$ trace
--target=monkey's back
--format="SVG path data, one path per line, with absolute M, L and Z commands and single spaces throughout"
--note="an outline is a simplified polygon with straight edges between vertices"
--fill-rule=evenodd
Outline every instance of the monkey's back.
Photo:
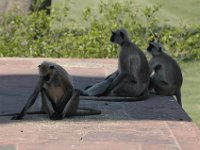
M 144 86 L 147 86 L 149 84 L 150 78 L 150 71 L 149 67 L 148 62 L 145 55 L 137 46 L 130 42 L 126 47 L 121 47 L 124 49 L 122 50 L 121 50 L 119 59 L 121 60 L 119 62 L 123 64 L 124 64 L 128 63 L 126 68 L 127 72 L 130 76 L 136 77 L 138 81 L 138 84 L 144 84 Z M 120 64 L 119 63 L 119 68 L 120 66 Z M 128 68 L 129 67 L 131 68 Z
M 136 57 L 138 61 L 139 60 L 138 68 L 137 72 L 138 71 L 137 73 L 139 78 L 142 83 L 149 83 L 150 79 L 150 71 L 148 61 L 144 53 L 143 52 L 143 51 L 133 44 L 134 50 L 132 53 L 133 53 L 133 55 L 134 55 L 132 60 L 133 62 Z M 134 67 L 135 63 L 134 65 L 134 61 L 132 64 L 133 66 L 131 67 Z
M 154 58 L 157 59 L 154 61 L 159 61 L 161 66 L 161 69 L 162 67 L 164 72 L 165 77 L 170 84 L 173 85 L 177 86 L 179 88 L 181 87 L 183 80 L 183 78 L 181 70 L 177 62 L 171 57 L 167 54 L 163 52 L 162 54 Z

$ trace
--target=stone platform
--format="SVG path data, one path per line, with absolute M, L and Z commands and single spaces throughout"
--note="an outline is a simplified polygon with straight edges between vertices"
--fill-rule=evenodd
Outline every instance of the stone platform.
M 47 115 L 26 115 L 24 119 L 20 121 L 16 121 L 10 120 L 10 117 L 0 117 L 0 150 L 200 150 L 200 130 L 191 120 L 189 116 L 185 112 L 172 97 L 153 96 L 147 100 L 139 102 L 105 102 L 87 101 L 83 100 L 79 103 L 81 107 L 90 107 L 102 110 L 102 114 L 95 116 L 74 117 L 65 119 L 61 121 L 52 121 L 48 119 Z M 82 89 L 86 86 L 100 81 L 116 69 L 117 65 L 117 60 L 113 59 L 65 59 L 21 58 L 0 58 L 0 113 L 10 113 L 19 112 L 32 92 L 38 77 L 38 73 L 37 66 L 44 60 L 55 62 L 63 66 L 73 77 L 76 88 Z M 33 106 L 32 110 L 38 109 L 39 104 L 38 102 Z

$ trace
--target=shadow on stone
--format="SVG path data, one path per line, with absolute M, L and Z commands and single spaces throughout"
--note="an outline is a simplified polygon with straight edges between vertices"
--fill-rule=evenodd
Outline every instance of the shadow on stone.
M 190 117 L 186 113 L 178 104 L 173 97 L 167 96 L 153 96 L 147 100 L 138 102 L 107 102 L 87 101 L 83 100 L 79 103 L 81 107 L 89 107 L 102 110 L 102 114 L 95 116 L 90 116 L 78 117 L 66 118 L 65 121 L 69 119 L 74 121 L 87 120 L 87 121 L 94 120 L 100 121 L 115 120 L 160 120 L 183 121 L 191 121 Z M 26 102 L 28 98 L 32 92 L 37 80 L 37 75 L 2 75 L 0 78 L 0 113 L 15 113 L 20 111 Z M 83 89 L 86 85 L 91 85 L 104 79 L 100 77 L 91 77 L 77 76 L 73 76 L 74 83 L 76 88 Z M 23 121 L 38 121 L 49 120 L 47 115 L 26 115 Z M 0 123 L 11 123 L 16 121 L 10 121 L 10 117 L 0 117 Z M 30 110 L 39 110 L 39 97 L 35 105 Z

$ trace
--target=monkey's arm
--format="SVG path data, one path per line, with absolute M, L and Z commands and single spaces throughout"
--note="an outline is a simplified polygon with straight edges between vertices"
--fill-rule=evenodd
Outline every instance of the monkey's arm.
M 27 102 L 20 113 L 17 115 L 11 118 L 13 120 L 19 120 L 23 118 L 27 111 L 34 103 L 38 95 L 41 90 L 43 84 L 43 80 L 40 78 L 35 88 L 33 93 L 32 94 L 29 98 Z
M 157 65 L 160 65 L 155 61 L 153 60 L 155 59 L 151 59 L 149 63 L 150 73 L 151 75 L 155 70 Z

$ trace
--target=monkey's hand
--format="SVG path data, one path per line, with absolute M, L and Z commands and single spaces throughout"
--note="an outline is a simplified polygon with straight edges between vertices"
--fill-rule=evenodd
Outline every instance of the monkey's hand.
M 63 119 L 62 114 L 62 113 L 54 112 L 50 117 L 51 120 L 62 120 Z
M 20 120 L 24 117 L 23 116 L 19 114 L 20 115 L 16 115 L 11 118 L 11 120 Z

